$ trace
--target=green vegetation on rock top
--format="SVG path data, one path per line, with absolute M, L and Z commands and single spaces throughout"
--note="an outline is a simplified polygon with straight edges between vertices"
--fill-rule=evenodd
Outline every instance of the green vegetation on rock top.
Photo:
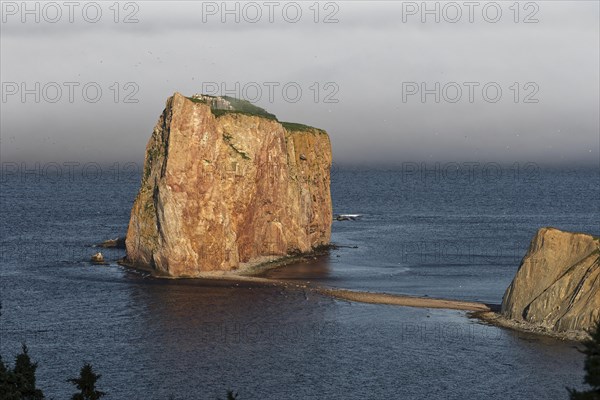
M 206 100 L 199 99 L 192 97 L 185 97 L 189 100 L 195 103 L 207 104 Z
M 298 123 L 286 122 L 281 122 L 282 125 L 286 130 L 291 131 L 310 131 L 312 130 L 317 131 L 320 133 L 325 133 L 325 131 L 321 129 L 306 125 Z
M 315 131 L 319 133 L 326 134 L 324 130 L 310 126 L 298 123 L 286 122 L 281 122 L 277 119 L 276 115 L 270 113 L 264 109 L 255 105 L 248 101 L 228 96 L 219 96 L 218 97 L 229 102 L 233 109 L 229 110 L 219 108 L 211 107 L 212 114 L 217 118 L 225 115 L 234 114 L 239 114 L 249 116 L 256 116 L 280 122 L 285 129 L 291 132 L 308 132 Z M 186 97 L 194 103 L 208 104 L 208 100 L 193 98 L 195 97 Z M 216 96 L 204 95 L 206 97 L 213 99 L 218 98 Z
M 252 116 L 258 116 L 273 120 L 277 120 L 276 116 L 268 112 L 264 109 L 253 104 L 247 100 L 243 100 L 228 96 L 218 96 L 222 99 L 230 103 L 232 110 L 228 110 L 219 108 L 215 108 L 211 103 L 211 112 L 217 117 L 232 113 L 237 113 Z M 195 103 L 206 104 L 210 103 L 205 99 L 200 99 L 193 97 L 185 97 Z M 216 99 L 219 97 L 207 95 L 202 95 L 211 99 Z
M 222 98 L 230 103 L 233 108 L 232 112 L 233 111 L 253 115 L 265 117 L 265 118 L 277 120 L 277 118 L 275 115 L 268 112 L 264 109 L 253 104 L 247 100 L 243 100 L 228 96 L 222 96 Z
M 266 113 L 266 114 L 255 113 L 235 110 L 212 109 L 211 110 L 212 114 L 217 118 L 223 116 L 223 115 L 236 114 L 244 115 L 249 116 L 256 116 L 264 118 L 271 120 L 277 121 L 277 119 L 275 115 Z

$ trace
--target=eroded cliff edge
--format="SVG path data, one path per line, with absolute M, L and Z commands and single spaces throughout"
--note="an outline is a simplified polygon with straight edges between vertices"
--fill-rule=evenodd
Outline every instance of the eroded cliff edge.
M 587 234 L 566 232 L 551 228 L 542 228 L 535 235 L 514 279 L 504 294 L 500 316 L 508 323 L 513 322 L 531 330 L 539 330 L 546 333 L 564 333 L 566 337 L 575 338 L 585 336 L 585 331 L 591 329 L 600 316 L 600 239 Z
M 235 109 L 225 100 L 226 106 L 215 107 L 215 101 L 203 96 L 190 99 L 176 92 L 169 98 L 147 145 L 141 187 L 133 205 L 126 240 L 126 262 L 134 266 L 149 269 L 156 275 L 183 277 L 244 270 L 255 265 L 293 254 L 306 253 L 329 243 L 332 219 L 330 190 L 331 146 L 326 131 L 297 124 L 280 123 L 272 114 Z

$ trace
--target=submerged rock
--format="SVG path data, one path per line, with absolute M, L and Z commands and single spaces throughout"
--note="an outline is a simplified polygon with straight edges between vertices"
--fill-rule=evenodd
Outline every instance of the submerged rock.
M 91 256 L 91 262 L 97 264 L 104 264 L 105 261 L 103 256 L 101 252 L 98 252 Z
M 600 316 L 600 239 L 586 234 L 565 232 L 552 228 L 542 228 L 535 235 L 514 279 L 504 294 L 501 311 L 503 317 L 519 322 L 525 322 L 544 329 L 558 332 L 591 330 Z
M 363 216 L 359 214 L 339 214 L 335 216 L 335 220 L 340 221 L 355 221 L 361 218 Z
M 119 237 L 114 239 L 109 239 L 103 242 L 98 245 L 99 247 L 108 248 L 112 248 L 125 249 L 125 238 L 123 237 Z
M 210 107 L 221 102 L 201 97 L 187 98 L 176 92 L 167 103 L 147 146 L 141 187 L 133 206 L 126 239 L 127 262 L 134 266 L 151 269 L 156 275 L 181 276 L 199 276 L 205 272 L 230 271 L 247 267 L 293 254 L 310 252 L 315 248 L 329 243 L 332 218 L 330 186 L 331 149 L 329 137 L 324 131 L 299 124 L 281 123 L 274 116 L 247 102 L 227 97 L 227 109 Z

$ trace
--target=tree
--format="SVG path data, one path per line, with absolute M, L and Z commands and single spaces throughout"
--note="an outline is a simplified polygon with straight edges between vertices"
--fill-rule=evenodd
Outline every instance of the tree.
M 237 400 L 238 398 L 238 393 L 231 390 L 227 390 L 227 396 L 226 400 Z
M 584 367 L 586 374 L 583 381 L 591 387 L 591 390 L 583 392 L 579 392 L 573 389 L 568 389 L 570 394 L 571 400 L 600 400 L 600 320 L 599 320 L 594 331 L 590 331 L 591 339 L 584 342 L 584 350 L 581 351 L 587 356 L 584 365 Z
M 11 370 L 7 365 L 6 366 L 0 354 L 0 399 L 7 400 L 39 400 L 44 399 L 43 391 L 36 388 L 36 379 L 35 374 L 37 367 L 37 363 L 32 363 L 28 353 L 28 349 L 26 345 L 22 343 L 22 353 L 17 355 L 15 362 L 15 367 Z M 1 315 L 2 305 L 0 301 L 0 317 Z
M 106 395 L 104 392 L 96 390 L 96 383 L 102 375 L 94 373 L 91 365 L 86 363 L 81 369 L 79 377 L 66 380 L 76 386 L 79 391 L 70 398 L 73 400 L 97 400 Z
M 18 393 L 14 384 L 14 375 L 10 369 L 4 363 L 0 355 L 0 399 L 13 399 L 18 400 L 20 396 Z
M 14 378 L 11 370 L 5 365 L 1 355 L 0 356 L 0 398 L 5 399 L 18 399 L 15 387 L 12 383 L 14 380 Z M 0 301 L 0 317 L 1 315 L 2 305 Z
M 23 344 L 21 353 L 16 356 L 14 369 L 7 368 L 0 356 L 0 398 L 8 400 L 42 400 L 44 397 L 42 390 L 36 388 L 36 379 L 35 374 L 37 367 L 37 363 L 33 363 L 29 356 L 27 346 Z
M 41 390 L 36 388 L 36 379 L 35 374 L 38 364 L 32 362 L 29 356 L 27 346 L 22 343 L 22 353 L 17 355 L 13 372 L 16 378 L 18 387 L 20 389 L 22 400 L 34 400 L 43 399 L 44 396 Z

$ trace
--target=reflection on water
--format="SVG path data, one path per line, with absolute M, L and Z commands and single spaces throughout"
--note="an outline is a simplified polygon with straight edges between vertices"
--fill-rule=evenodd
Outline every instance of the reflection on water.
M 327 301 L 302 291 L 288 289 L 281 287 L 266 287 L 262 285 L 221 283 L 210 281 L 199 282 L 189 281 L 170 281 L 165 283 L 146 285 L 137 285 L 133 287 L 133 306 L 141 311 L 145 332 L 155 332 L 154 339 L 168 347 L 173 344 L 170 333 L 174 331 L 179 336 L 188 338 L 188 345 L 193 347 L 202 343 L 235 343 L 246 340 L 273 340 L 284 339 L 300 328 L 306 329 L 313 325 L 323 324 Z
M 267 278 L 292 280 L 315 281 L 326 279 L 330 276 L 331 269 L 330 265 L 332 257 L 336 255 L 329 254 L 321 256 L 307 259 L 303 262 L 295 263 L 285 266 L 285 268 L 274 269 L 266 272 L 262 276 Z
M 278 385 L 283 377 L 293 374 L 298 363 L 311 363 L 311 353 L 325 351 L 323 347 L 330 337 L 335 337 L 335 325 L 327 319 L 333 301 L 296 290 L 252 284 L 235 284 L 211 281 L 197 281 L 191 280 L 159 282 L 150 279 L 150 284 L 136 284 L 131 287 L 132 308 L 138 310 L 137 327 L 142 334 L 138 339 L 143 343 L 152 343 L 152 350 L 146 350 L 143 356 L 145 365 L 167 366 L 167 370 L 161 373 L 169 377 L 166 382 L 149 382 L 155 396 L 182 395 L 181 387 L 191 391 L 200 399 L 212 392 L 214 396 L 224 394 L 226 387 L 235 388 L 246 394 L 254 392 L 258 399 L 268 397 L 261 383 L 262 379 Z M 183 396 L 178 398 L 196 398 Z

